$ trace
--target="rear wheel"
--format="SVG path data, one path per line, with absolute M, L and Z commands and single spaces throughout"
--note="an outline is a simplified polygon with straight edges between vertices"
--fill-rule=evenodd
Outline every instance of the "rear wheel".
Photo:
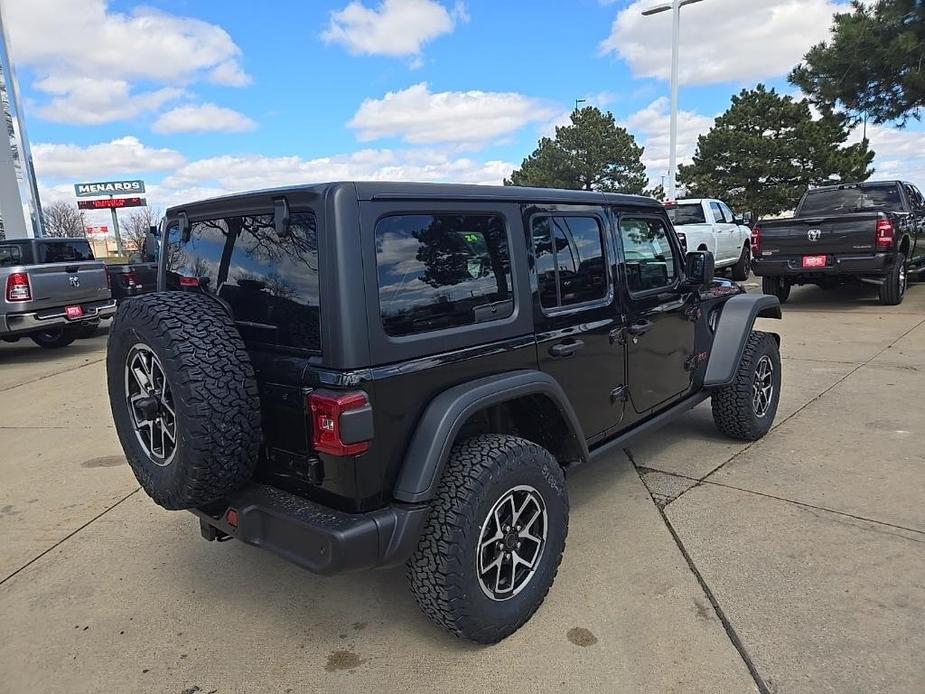
M 904 254 L 898 253 L 893 266 L 885 278 L 879 289 L 879 299 L 881 304 L 886 305 L 899 305 L 903 300 L 907 286 L 908 277 L 906 263 L 906 258 Z
M 749 277 L 751 265 L 751 252 L 750 243 L 745 243 L 741 251 L 740 258 L 732 268 L 732 279 L 736 281 L 746 281 Z
M 33 342 L 41 347 L 48 349 L 56 349 L 66 347 L 76 340 L 78 336 L 77 330 L 70 326 L 60 326 L 56 328 L 50 328 L 44 331 L 30 335 Z
M 107 358 L 108 388 L 114 423 L 128 461 L 142 487 L 158 504 L 169 509 L 183 509 L 206 505 L 241 487 L 252 477 L 261 441 L 259 399 L 254 373 L 243 342 L 230 317 L 215 300 L 203 295 L 181 292 L 164 292 L 145 295 L 121 304 L 110 330 Z
M 568 527 L 568 501 L 562 468 L 548 451 L 522 438 L 491 433 L 465 441 L 454 448 L 417 550 L 408 562 L 408 577 L 415 600 L 430 619 L 453 634 L 481 643 L 497 643 L 524 625 L 542 603 L 555 578 L 565 543 Z
M 787 281 L 780 277 L 762 277 L 762 290 L 764 294 L 776 296 L 782 304 L 786 302 L 790 294 L 791 285 Z
M 745 349 L 733 382 L 715 391 L 712 396 L 712 412 L 715 424 L 720 431 L 731 438 L 744 441 L 754 441 L 764 436 L 772 426 L 778 406 L 781 384 L 781 369 L 779 351 L 776 340 L 770 334 L 758 331 L 752 331 L 747 341 Z

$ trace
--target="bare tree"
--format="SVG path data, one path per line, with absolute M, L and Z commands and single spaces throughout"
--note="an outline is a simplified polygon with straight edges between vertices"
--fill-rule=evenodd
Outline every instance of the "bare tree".
M 42 212 L 44 223 L 44 234 L 48 237 L 86 237 L 86 222 L 84 213 L 74 205 L 62 200 L 43 205 Z
M 144 245 L 145 240 L 151 226 L 156 226 L 160 220 L 162 213 L 158 207 L 141 207 L 131 213 L 120 225 L 121 234 L 126 251 L 140 253 Z

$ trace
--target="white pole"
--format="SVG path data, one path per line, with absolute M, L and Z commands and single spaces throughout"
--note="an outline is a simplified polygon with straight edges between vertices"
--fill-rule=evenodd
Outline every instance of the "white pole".
M 676 200 L 677 153 L 678 90 L 679 70 L 680 13 L 681 7 L 681 0 L 673 0 L 672 5 L 673 18 L 672 41 L 672 51 L 670 81 L 670 133 L 669 156 L 669 178 L 667 196 L 669 200 Z

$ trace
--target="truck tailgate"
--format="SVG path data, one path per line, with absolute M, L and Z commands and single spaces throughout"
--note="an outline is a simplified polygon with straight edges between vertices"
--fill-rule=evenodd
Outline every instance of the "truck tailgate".
M 33 300 L 28 304 L 31 311 L 106 299 L 111 297 L 104 264 L 99 261 L 81 261 L 72 263 L 57 263 L 28 266 L 25 270 L 29 276 Z
M 882 215 L 876 212 L 862 212 L 829 217 L 798 217 L 784 220 L 763 222 L 759 225 L 761 230 L 761 257 L 776 256 L 819 255 L 849 255 L 861 253 L 870 253 L 874 251 L 877 221 Z

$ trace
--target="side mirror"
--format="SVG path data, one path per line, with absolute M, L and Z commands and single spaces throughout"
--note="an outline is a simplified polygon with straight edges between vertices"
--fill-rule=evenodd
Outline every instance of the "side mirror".
M 715 273 L 715 263 L 713 254 L 709 251 L 695 251 L 687 253 L 686 258 L 686 265 L 685 272 L 688 284 L 699 287 L 707 287 L 711 285 L 713 281 Z
M 741 225 L 750 226 L 753 220 L 753 216 L 752 212 L 746 212 L 738 217 L 737 223 Z

